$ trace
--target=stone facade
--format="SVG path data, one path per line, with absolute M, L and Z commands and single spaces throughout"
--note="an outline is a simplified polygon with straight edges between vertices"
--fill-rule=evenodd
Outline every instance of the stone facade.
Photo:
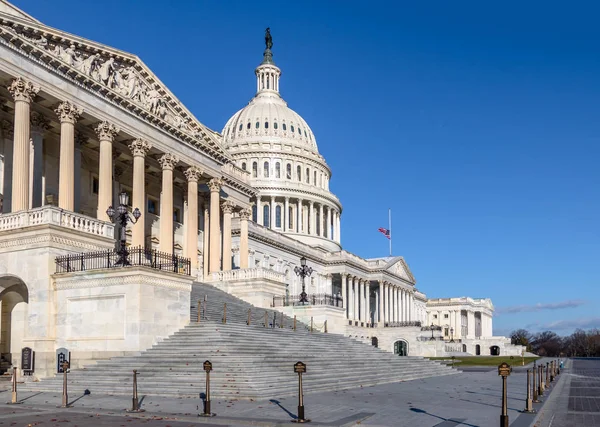
M 7 83 L 0 88 L 0 175 L 2 207 L 0 217 L 0 353 L 16 364 L 22 347 L 32 347 L 36 353 L 36 375 L 51 375 L 55 369 L 55 349 L 66 346 L 79 363 L 144 350 L 189 322 L 190 286 L 194 280 L 206 281 L 260 307 L 273 306 L 319 328 L 365 340 L 377 338 L 384 349 L 413 355 L 448 352 L 444 344 L 425 343 L 434 308 L 442 317 L 450 309 L 455 323 L 457 309 L 480 314 L 485 321 L 479 335 L 470 329 L 460 336 L 466 340 L 491 340 L 492 305 L 477 300 L 433 302 L 416 288 L 416 281 L 403 257 L 364 259 L 342 249 L 341 224 L 342 204 L 329 189 L 331 172 L 307 123 L 287 105 L 279 93 L 281 70 L 274 64 L 271 50 L 256 70 L 258 92 L 249 105 L 233 115 L 220 134 L 204 126 L 153 74 L 140 59 L 134 55 L 50 28 L 5 1 L 0 0 L 0 81 Z M 108 205 L 118 206 L 121 192 L 128 194 L 130 209 L 139 208 L 141 216 L 125 233 L 126 246 L 138 248 L 139 266 L 124 269 L 110 268 L 116 227 L 107 214 Z M 304 286 L 294 271 L 303 256 L 314 272 L 303 282 L 311 303 L 307 306 L 293 303 Z M 162 268 L 155 257 L 188 261 L 190 269 Z

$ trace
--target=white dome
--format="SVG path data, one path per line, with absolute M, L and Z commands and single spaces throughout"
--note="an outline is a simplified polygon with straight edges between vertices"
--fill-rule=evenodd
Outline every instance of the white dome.
M 263 61 L 255 70 L 257 81 L 257 93 L 247 105 L 232 116 L 227 122 L 222 132 L 224 146 L 232 156 L 239 167 L 250 172 L 250 184 L 259 191 L 253 203 L 253 221 L 260 225 L 276 230 L 305 243 L 326 248 L 331 251 L 340 250 L 339 239 L 339 219 L 342 207 L 337 197 L 329 191 L 330 170 L 323 157 L 319 154 L 314 134 L 304 119 L 289 107 L 279 94 L 279 79 L 282 71 L 273 63 L 271 50 L 267 46 Z

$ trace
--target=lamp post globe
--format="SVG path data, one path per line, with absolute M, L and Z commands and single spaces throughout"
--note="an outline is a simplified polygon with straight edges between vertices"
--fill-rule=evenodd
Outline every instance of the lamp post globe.
M 135 224 L 141 216 L 141 211 L 136 207 L 131 215 L 128 211 L 129 197 L 127 192 L 124 191 L 119 194 L 119 205 L 116 209 L 111 206 L 109 206 L 106 212 L 107 215 L 113 223 L 120 225 L 120 246 L 117 251 L 118 257 L 115 265 L 127 266 L 130 265 L 128 257 L 129 253 L 126 246 L 126 229 L 129 222 Z
M 301 278 L 302 284 L 302 291 L 300 294 L 300 298 L 299 303 L 303 305 L 308 303 L 308 299 L 305 290 L 305 277 L 312 275 L 312 268 L 306 265 L 307 260 L 303 255 L 300 260 L 300 266 L 294 267 L 294 272 Z

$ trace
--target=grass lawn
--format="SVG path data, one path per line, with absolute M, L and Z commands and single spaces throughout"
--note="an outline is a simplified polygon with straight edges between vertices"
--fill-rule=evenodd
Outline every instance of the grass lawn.
M 517 366 L 522 366 L 522 358 L 519 356 L 515 356 L 511 361 L 510 356 L 457 356 L 455 359 L 455 366 L 497 366 L 504 362 L 516 367 Z M 524 357 L 525 365 L 532 362 L 540 358 L 537 357 Z M 451 357 L 431 357 L 430 360 L 451 360 Z

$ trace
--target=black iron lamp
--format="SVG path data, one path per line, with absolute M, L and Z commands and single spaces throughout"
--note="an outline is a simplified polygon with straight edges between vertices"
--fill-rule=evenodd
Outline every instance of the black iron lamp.
M 308 303 L 308 299 L 305 290 L 305 278 L 311 275 L 314 270 L 306 265 L 307 261 L 305 257 L 300 258 L 300 266 L 295 267 L 294 271 L 297 275 L 301 277 L 302 281 L 302 291 L 300 297 L 299 303 L 302 304 Z
M 117 250 L 118 258 L 115 265 L 127 266 L 131 264 L 128 259 L 128 253 L 126 245 L 126 227 L 129 222 L 135 224 L 141 216 L 140 210 L 136 207 L 131 214 L 128 212 L 129 196 L 127 192 L 124 191 L 119 194 L 119 205 L 116 210 L 112 206 L 109 206 L 106 212 L 107 216 L 111 219 L 112 222 L 120 225 L 120 246 L 118 252 Z
M 432 322 L 430 329 L 431 327 L 431 336 L 430 340 L 435 340 L 434 335 L 434 328 L 435 326 Z

